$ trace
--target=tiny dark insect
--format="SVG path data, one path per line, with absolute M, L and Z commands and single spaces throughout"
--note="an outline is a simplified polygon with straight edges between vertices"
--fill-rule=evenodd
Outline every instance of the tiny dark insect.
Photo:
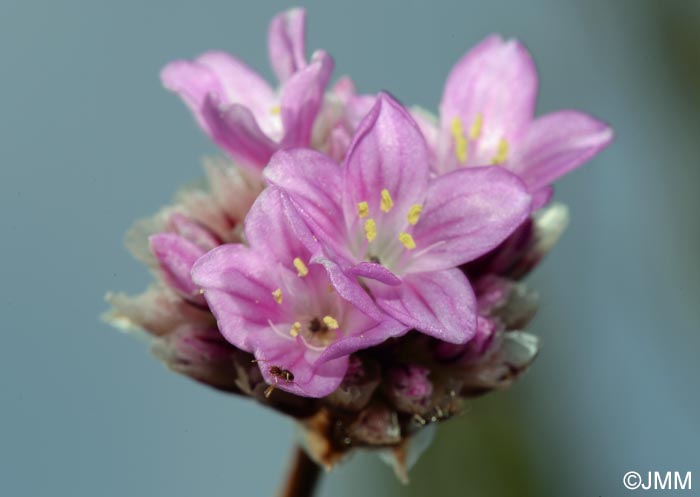
M 282 368 L 278 366 L 274 366 L 270 366 L 268 370 L 269 374 L 275 378 L 275 384 L 268 386 L 264 392 L 264 396 L 268 398 L 274 390 L 279 379 L 286 382 L 286 383 L 290 383 L 294 381 L 294 375 L 291 371 Z

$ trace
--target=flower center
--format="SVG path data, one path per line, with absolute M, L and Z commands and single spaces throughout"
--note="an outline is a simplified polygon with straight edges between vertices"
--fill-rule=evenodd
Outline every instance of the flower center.
M 388 268 L 400 268 L 402 261 L 407 258 L 407 252 L 411 251 L 416 248 L 416 243 L 411 233 L 414 226 L 418 223 L 423 208 L 422 204 L 413 204 L 407 212 L 403 221 L 396 219 L 394 210 L 395 204 L 389 189 L 385 188 L 381 190 L 377 209 L 373 212 L 368 199 L 357 203 L 357 213 L 361 228 L 362 238 L 356 246 L 355 252 L 360 259 L 370 262 L 384 265 Z
M 481 138 L 484 118 L 482 113 L 477 113 L 474 120 L 469 129 L 468 133 L 465 133 L 463 121 L 458 117 L 454 117 L 451 122 L 450 130 L 453 140 L 453 150 L 457 160 L 460 165 L 466 165 L 470 156 L 470 145 L 480 149 L 478 140 Z M 497 165 L 505 163 L 508 159 L 509 149 L 510 147 L 508 141 L 502 136 L 497 143 L 495 153 L 488 162 L 492 165 Z M 475 164 L 472 160 L 473 165 L 482 165 L 478 157 Z

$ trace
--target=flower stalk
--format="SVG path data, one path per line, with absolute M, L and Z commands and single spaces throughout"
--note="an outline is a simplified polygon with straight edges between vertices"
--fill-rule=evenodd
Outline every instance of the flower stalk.
M 311 497 L 315 494 L 321 475 L 321 467 L 313 461 L 301 447 L 297 445 L 293 450 L 292 461 L 282 488 L 279 497 Z

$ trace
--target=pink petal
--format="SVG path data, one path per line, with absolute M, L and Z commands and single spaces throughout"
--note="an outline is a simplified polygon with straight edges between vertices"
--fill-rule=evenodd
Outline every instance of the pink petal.
M 423 211 L 413 233 L 416 246 L 408 271 L 413 272 L 451 268 L 467 262 L 494 248 L 512 233 L 529 216 L 531 199 L 522 182 L 517 176 L 497 166 L 462 168 L 438 177 L 431 182 Z
M 198 303 L 204 304 L 204 300 L 199 291 L 199 287 L 192 282 L 190 272 L 195 261 L 205 253 L 204 249 L 183 237 L 173 233 L 162 233 L 150 236 L 149 243 L 152 251 L 157 259 L 162 270 L 165 281 L 176 291 L 189 300 Z
M 264 172 L 265 179 L 272 185 L 279 187 L 289 194 L 294 204 L 298 206 L 304 219 L 325 246 L 341 256 L 347 252 L 343 243 L 346 239 L 345 228 L 342 221 L 343 217 L 340 205 L 342 190 L 340 167 L 329 158 L 318 152 L 306 149 L 297 149 L 277 152 L 271 159 Z
M 389 286 L 370 280 L 366 280 L 380 308 L 406 325 L 446 342 L 462 344 L 466 342 L 474 335 L 476 327 L 476 301 L 468 280 L 460 270 L 454 268 L 440 271 L 410 274 L 403 277 L 403 283 L 398 286 Z
M 381 193 L 384 189 L 388 190 L 395 203 L 391 215 L 403 218 L 412 204 L 422 202 L 428 183 L 429 166 L 427 150 L 424 139 L 417 125 L 406 110 L 388 94 L 383 93 L 378 96 L 375 104 L 359 126 L 349 149 L 344 166 L 345 183 L 344 208 L 347 219 L 354 219 L 358 216 L 356 211 L 358 203 L 367 201 L 370 213 L 380 212 Z
M 264 127 L 263 122 L 272 118 L 271 110 L 277 105 L 277 98 L 274 91 L 263 78 L 244 63 L 231 55 L 220 51 L 213 51 L 202 54 L 195 62 L 209 69 L 218 80 L 223 92 L 221 104 L 241 104 L 250 110 L 260 125 Z
M 284 130 L 283 147 L 304 147 L 310 144 L 313 125 L 322 103 L 326 86 L 332 73 L 334 64 L 332 59 L 327 53 L 320 51 L 314 54 L 311 64 L 295 73 L 282 87 L 281 104 L 281 116 Z
M 348 269 L 348 274 L 358 277 L 364 277 L 373 279 L 389 285 L 397 285 L 401 283 L 401 279 L 384 266 L 380 264 L 369 262 L 361 262 Z
M 270 62 L 279 80 L 283 82 L 290 78 L 293 74 L 306 66 L 306 60 L 305 56 L 306 12 L 301 8 L 292 8 L 275 16 L 270 23 L 268 31 L 268 49 Z
M 205 251 L 211 250 L 223 242 L 212 232 L 201 224 L 194 221 L 183 215 L 178 213 L 174 213 L 168 218 L 167 223 L 168 228 L 174 232 L 200 247 Z
M 554 189 L 551 185 L 540 188 L 532 193 L 532 211 L 538 210 L 546 206 L 551 200 L 554 193 Z
M 294 394 L 306 397 L 323 397 L 333 392 L 341 383 L 348 366 L 348 356 L 340 357 L 333 360 L 318 362 L 319 353 L 305 348 L 294 341 L 279 339 L 275 343 L 269 344 L 263 349 L 256 350 L 255 355 L 266 383 Z M 287 381 L 270 373 L 272 366 L 291 372 L 295 378 L 291 381 Z
M 307 261 L 313 253 L 321 252 L 317 242 L 298 212 L 286 194 L 279 188 L 272 186 L 262 192 L 252 207 L 245 221 L 245 229 L 246 237 L 250 245 L 255 248 L 264 248 L 266 255 L 288 267 L 293 267 L 293 259 L 298 256 Z
M 199 125 L 208 133 L 210 132 L 208 122 L 201 116 L 201 110 L 207 97 L 211 94 L 221 97 L 223 90 L 217 77 L 206 67 L 198 63 L 182 60 L 177 60 L 166 65 L 161 72 L 161 80 L 165 88 L 179 95 L 192 112 Z
M 447 79 L 440 107 L 442 130 L 449 130 L 455 117 L 460 118 L 466 130 L 476 119 L 478 113 L 483 117 L 482 135 L 496 141 L 502 137 L 512 143 L 515 137 L 527 127 L 533 118 L 538 84 L 536 69 L 530 55 L 524 46 L 516 40 L 503 40 L 499 35 L 491 35 L 471 50 L 454 66 Z
M 520 152 L 509 164 L 509 168 L 518 173 L 527 184 L 531 191 L 544 187 L 589 160 L 612 142 L 614 132 L 607 124 L 581 112 L 566 110 L 552 113 L 539 117 L 532 123 L 523 143 L 519 146 Z
M 260 170 L 265 166 L 278 146 L 262 132 L 250 110 L 246 107 L 238 104 L 233 104 L 222 108 L 212 97 L 208 97 L 205 101 L 202 111 L 202 117 L 206 122 L 212 139 L 232 157 L 243 165 Z
M 319 359 L 321 361 L 326 361 L 349 355 L 355 352 L 379 345 L 390 338 L 402 336 L 407 333 L 411 328 L 387 316 L 379 321 L 370 318 L 355 310 L 354 313 L 352 335 L 343 337 L 330 345 L 324 350 Z
M 192 280 L 205 290 L 204 295 L 210 308 L 217 319 L 220 331 L 228 341 L 237 347 L 248 352 L 252 352 L 258 340 L 266 335 L 270 335 L 270 323 L 283 321 L 288 306 L 275 303 L 273 293 L 276 289 L 276 280 L 271 272 L 275 267 L 259 252 L 239 244 L 227 244 L 219 247 L 202 256 L 195 264 L 192 270 Z

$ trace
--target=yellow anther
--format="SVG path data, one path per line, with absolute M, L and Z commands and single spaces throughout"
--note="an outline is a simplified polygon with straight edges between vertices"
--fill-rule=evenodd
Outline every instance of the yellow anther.
M 412 236 L 405 232 L 403 232 L 399 234 L 399 240 L 407 249 L 411 250 L 416 248 L 416 244 Z
M 492 158 L 492 164 L 496 165 L 506 162 L 508 155 L 509 148 L 509 144 L 505 138 L 501 138 L 499 142 L 497 151 L 496 155 Z
M 329 329 L 334 330 L 339 328 L 339 324 L 338 324 L 337 320 L 330 316 L 326 316 L 323 318 L 323 322 Z
M 370 218 L 365 221 L 364 226 L 365 235 L 368 242 L 372 242 L 376 238 L 377 232 L 376 223 L 373 218 Z
M 301 330 L 301 323 L 299 322 L 294 322 L 289 332 L 292 337 L 297 337 Z
M 408 222 L 412 225 L 417 224 L 423 207 L 421 204 L 413 204 L 409 210 L 407 217 Z
M 281 113 L 281 106 L 277 105 L 278 106 L 274 106 L 270 109 L 270 113 L 273 115 L 280 115 Z
M 466 162 L 468 155 L 468 142 L 465 138 L 461 119 L 458 117 L 454 117 L 452 121 L 451 130 L 454 141 L 454 149 L 455 155 L 460 163 Z
M 369 207 L 367 202 L 366 201 L 362 201 L 357 204 L 357 208 L 358 214 L 360 218 L 364 218 L 368 216 L 369 212 Z
M 282 304 L 282 290 L 279 288 L 278 288 L 272 292 L 272 294 L 277 304 Z
M 299 277 L 303 277 L 307 275 L 309 271 L 307 267 L 302 260 L 298 257 L 297 257 L 293 259 L 293 264 L 296 269 L 297 269 L 297 273 Z
M 483 124 L 483 116 L 481 113 L 477 113 L 473 122 L 470 128 L 469 137 L 472 141 L 478 139 L 481 133 L 482 128 Z
M 388 190 L 386 189 L 382 189 L 381 194 L 381 210 L 388 213 L 392 209 L 393 205 L 393 200 Z

